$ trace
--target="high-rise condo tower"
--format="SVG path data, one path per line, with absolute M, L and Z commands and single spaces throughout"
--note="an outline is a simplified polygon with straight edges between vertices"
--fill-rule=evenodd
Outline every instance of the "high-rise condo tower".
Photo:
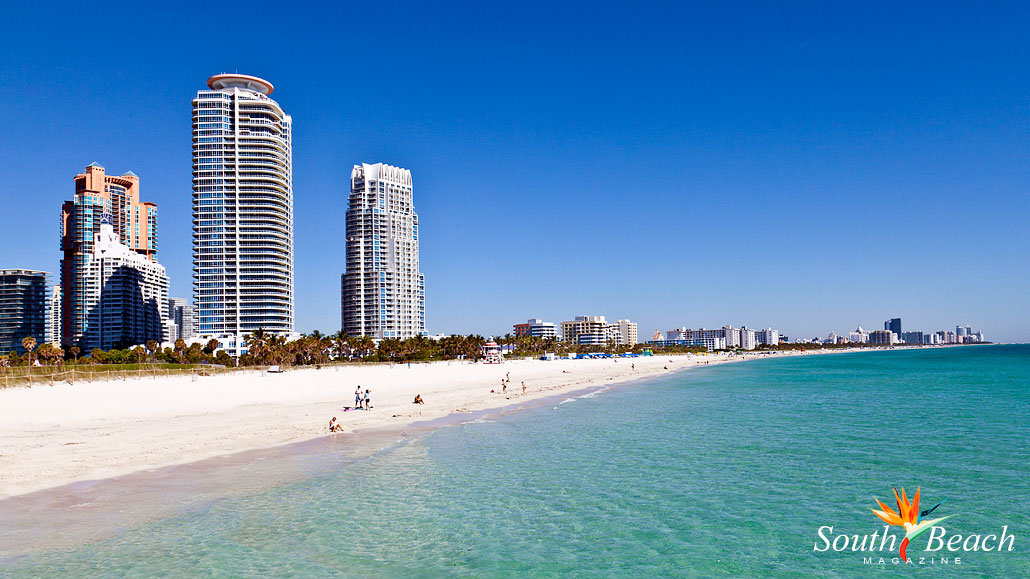
M 292 163 L 292 119 L 269 95 L 273 90 L 272 84 L 258 77 L 236 74 L 219 74 L 208 79 L 209 90 L 199 90 L 193 102 L 193 274 L 198 331 L 202 339 L 216 338 L 230 354 L 242 354 L 244 336 L 258 329 L 284 336 L 294 332 L 294 271 Z
M 409 170 L 379 163 L 355 165 L 352 171 L 349 205 L 346 217 L 346 270 L 341 279 L 342 328 L 348 335 L 381 338 L 406 338 L 425 334 L 424 277 L 419 268 L 419 219 L 413 208 L 412 178 Z
M 60 281 L 62 293 L 62 344 L 82 347 L 89 328 L 91 311 L 89 289 L 87 282 L 92 260 L 95 256 L 94 243 L 102 223 L 110 224 L 118 242 L 146 259 L 157 262 L 157 207 L 155 203 L 140 201 L 140 178 L 131 170 L 119 176 L 107 175 L 104 167 L 94 162 L 74 178 L 75 192 L 72 200 L 63 203 L 60 227 L 62 253 Z

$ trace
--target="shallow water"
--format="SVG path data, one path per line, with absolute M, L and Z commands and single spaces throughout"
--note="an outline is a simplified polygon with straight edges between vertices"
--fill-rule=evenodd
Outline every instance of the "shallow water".
M 360 461 L 329 446 L 299 450 L 293 457 L 272 459 L 273 468 L 287 471 L 281 482 L 188 500 L 168 517 L 140 524 L 129 523 L 91 544 L 3 558 L 0 574 L 14 576 L 53 574 L 139 576 L 501 576 L 820 576 L 947 575 L 994 577 L 1030 575 L 1026 541 L 1030 527 L 1030 435 L 1030 346 L 993 346 L 800 357 L 703 368 L 593 394 L 561 397 L 545 407 L 482 417 L 425 434 L 411 435 Z M 892 486 L 921 487 L 922 509 L 947 499 L 933 516 L 955 515 L 945 525 L 949 534 L 999 533 L 1003 524 L 1017 538 L 1012 552 L 959 552 L 961 564 L 918 566 L 863 564 L 863 552 L 814 552 L 820 525 L 853 535 L 882 531 L 884 525 L 871 512 L 874 494 L 886 503 Z M 925 534 L 909 547 L 909 557 L 928 557 Z

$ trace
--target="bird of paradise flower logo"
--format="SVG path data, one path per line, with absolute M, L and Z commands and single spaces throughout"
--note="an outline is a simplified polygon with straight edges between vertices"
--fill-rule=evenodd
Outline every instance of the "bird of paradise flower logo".
M 892 509 L 874 497 L 876 501 L 882 510 L 872 510 L 878 517 L 889 525 L 902 527 L 906 530 L 906 534 L 900 545 L 899 553 L 902 560 L 907 561 L 906 549 L 911 539 L 915 539 L 942 521 L 954 515 L 927 520 L 920 522 L 920 516 L 926 516 L 939 507 L 941 503 L 926 511 L 919 513 L 920 488 L 918 488 L 910 503 L 903 487 L 899 496 L 897 489 L 893 489 L 898 511 Z

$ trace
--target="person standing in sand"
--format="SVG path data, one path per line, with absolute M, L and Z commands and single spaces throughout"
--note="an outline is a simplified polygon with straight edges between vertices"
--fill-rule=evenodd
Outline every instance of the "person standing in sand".
M 364 398 L 365 410 L 370 410 L 371 406 L 370 405 L 370 390 L 366 389 L 364 394 Z
M 359 384 L 355 392 L 355 408 L 359 410 L 362 406 L 362 394 L 361 389 Z
M 522 381 L 522 393 L 525 394 L 526 394 L 526 385 L 524 381 Z

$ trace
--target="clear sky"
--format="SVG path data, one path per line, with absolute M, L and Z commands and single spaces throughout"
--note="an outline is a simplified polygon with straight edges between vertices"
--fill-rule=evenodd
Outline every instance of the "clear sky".
M 159 204 L 159 260 L 168 267 L 173 296 L 191 296 L 191 99 L 211 74 L 236 71 L 269 79 L 276 87 L 272 96 L 293 116 L 298 331 L 339 329 L 339 277 L 343 270 L 343 231 L 350 170 L 356 162 L 384 162 L 411 169 L 420 227 L 428 332 L 502 334 L 531 316 L 557 322 L 580 314 L 639 321 L 641 338 L 673 327 L 772 326 L 793 337 L 880 327 L 886 318 L 902 316 L 905 329 L 948 329 L 966 322 L 995 340 L 1030 341 L 1030 69 L 1027 3 L 715 3 L 350 3 L 257 2 L 75 3 L 42 7 L 23 2 L 5 6 L 0 56 L 0 158 L 3 162 L 0 267 L 58 268 L 59 205 L 73 193 L 73 176 L 95 160 L 117 175 L 130 169 L 141 177 L 142 198 Z

